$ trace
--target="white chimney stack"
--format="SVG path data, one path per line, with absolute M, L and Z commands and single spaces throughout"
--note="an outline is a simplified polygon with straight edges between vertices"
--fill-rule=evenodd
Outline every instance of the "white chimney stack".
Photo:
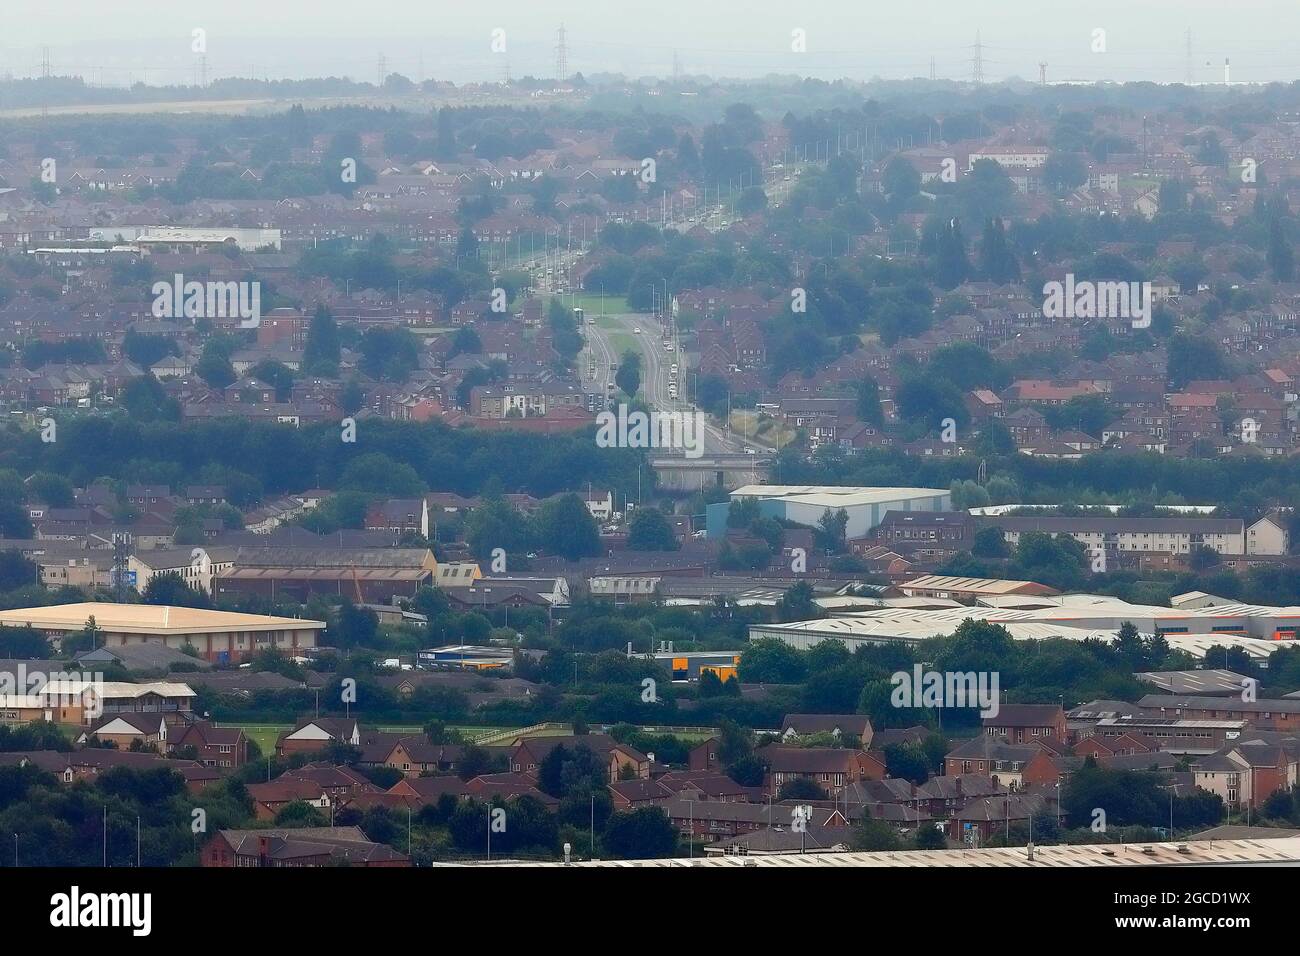
M 1224 66 L 1224 80 L 1225 86 L 1230 84 L 1230 69 L 1229 58 L 1225 57 Z

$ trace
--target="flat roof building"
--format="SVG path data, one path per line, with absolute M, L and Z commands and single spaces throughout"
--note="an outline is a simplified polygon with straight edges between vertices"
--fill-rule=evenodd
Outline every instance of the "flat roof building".
M 57 642 L 70 634 L 82 632 L 93 617 L 102 645 L 109 648 L 142 643 L 159 643 L 177 650 L 191 645 L 203 659 L 218 662 L 243 660 L 259 650 L 274 648 L 293 656 L 316 646 L 327 622 L 192 608 L 138 604 L 84 602 L 75 604 L 13 609 L 0 612 L 0 626 L 29 626 Z
M 1239 647 L 1265 668 L 1271 652 L 1290 645 L 1300 626 L 1300 607 L 1274 607 L 1236 603 L 1212 607 L 1180 609 L 1133 604 L 1108 596 L 1085 594 L 1034 597 L 1016 596 L 979 598 L 975 606 L 932 609 L 892 605 L 884 598 L 882 607 L 856 610 L 836 617 L 798 622 L 751 625 L 749 639 L 776 638 L 797 648 L 808 649 L 825 639 L 838 640 L 851 650 L 862 643 L 916 643 L 933 636 L 950 635 L 967 619 L 1000 624 L 1016 639 L 1096 639 L 1109 642 L 1124 622 L 1132 622 L 1143 635 L 1161 634 L 1173 648 L 1201 658 L 1214 646 Z
M 1049 596 L 1060 594 L 1056 589 L 1030 581 L 962 577 L 945 575 L 923 575 L 897 585 L 904 596 L 946 598 L 961 602 L 973 601 L 977 597 L 1011 595 Z
M 827 511 L 836 512 L 843 508 L 848 515 L 846 538 L 862 538 L 880 523 L 888 512 L 951 511 L 951 493 L 946 489 L 894 487 L 754 485 L 741 486 L 730 493 L 730 501 L 711 504 L 706 509 L 708 537 L 717 538 L 725 536 L 730 503 L 745 498 L 757 500 L 762 515 L 815 528 Z

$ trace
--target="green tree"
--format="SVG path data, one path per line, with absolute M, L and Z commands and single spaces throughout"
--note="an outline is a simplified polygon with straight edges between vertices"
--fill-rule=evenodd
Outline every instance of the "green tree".
M 291 828 L 322 827 L 328 825 L 328 820 L 320 810 L 305 801 L 297 800 L 284 804 L 275 814 L 274 822 L 276 827 Z
M 663 809 L 658 807 L 640 807 L 631 810 L 615 812 L 610 818 L 603 836 L 604 848 L 612 857 L 626 859 L 654 859 L 671 857 L 677 850 L 677 832 Z
M 309 325 L 305 343 L 301 367 L 304 373 L 309 375 L 332 376 L 337 374 L 341 351 L 341 342 L 337 324 L 330 311 L 323 305 L 317 307 Z
M 961 284 L 968 276 L 970 269 L 959 221 L 952 217 L 941 230 L 938 239 L 934 270 L 934 281 L 940 288 L 951 289 Z
M 856 412 L 859 419 L 863 422 L 877 426 L 883 425 L 883 413 L 880 401 L 878 384 L 873 376 L 867 375 L 856 386 Z
M 1112 646 L 1116 654 L 1128 670 L 1135 672 L 1142 670 L 1146 665 L 1146 648 L 1142 638 L 1137 628 L 1132 622 L 1124 621 L 1119 628 Z
M 947 848 L 947 840 L 942 829 L 928 824 L 920 824 L 913 836 L 913 847 L 918 850 L 941 850 Z
M 997 527 L 986 527 L 978 530 L 974 537 L 972 548 L 972 554 L 978 557 L 989 558 L 1005 558 L 1010 554 L 1002 530 Z
M 628 524 L 627 549 L 635 551 L 678 551 L 679 543 L 666 516 L 656 508 L 643 507 L 635 510 Z
M 1285 235 L 1282 221 L 1279 216 L 1274 216 L 1269 225 L 1269 241 L 1267 255 L 1267 260 L 1274 279 L 1280 282 L 1288 282 L 1293 279 L 1295 272 L 1293 250 Z
M 846 533 L 849 517 L 846 509 L 842 508 L 835 510 L 826 507 L 819 520 L 817 530 L 818 543 L 829 552 L 838 554 L 844 552 L 846 545 Z
M 814 602 L 814 592 L 811 585 L 805 581 L 801 581 L 786 589 L 778 603 L 777 612 L 779 621 L 786 622 L 807 620 L 824 616 L 824 612 Z
M 234 383 L 238 378 L 230 359 L 230 350 L 226 344 L 212 339 L 204 347 L 199 360 L 195 365 L 195 372 L 206 384 L 215 389 L 223 389 Z
M 825 800 L 829 799 L 827 792 L 811 778 L 802 776 L 789 779 L 779 788 L 778 799 L 783 801 L 799 799 L 818 800 Z
M 189 586 L 177 571 L 166 571 L 152 576 L 141 594 L 141 600 L 146 604 L 182 607 L 205 608 L 210 604 L 206 594 Z
M 741 679 L 746 683 L 763 683 L 784 684 L 799 683 L 805 678 L 807 670 L 802 653 L 782 641 L 772 638 L 760 638 L 751 641 L 742 653 L 738 669 Z
M 596 522 L 582 499 L 575 494 L 570 493 L 545 503 L 539 510 L 537 521 L 539 542 L 549 551 L 573 562 L 584 557 L 598 555 L 603 551 Z
M 629 398 L 634 396 L 640 387 L 641 379 L 641 356 L 637 353 L 627 351 L 624 355 L 615 374 L 615 383 Z
M 887 822 L 867 817 L 863 819 L 853 830 L 850 843 L 852 851 L 863 852 L 895 851 L 902 848 L 902 841 L 897 830 Z
M 993 283 L 1004 284 L 1020 281 L 1022 271 L 1007 239 L 1002 218 L 992 218 L 986 221 L 980 247 L 980 268 L 986 278 Z

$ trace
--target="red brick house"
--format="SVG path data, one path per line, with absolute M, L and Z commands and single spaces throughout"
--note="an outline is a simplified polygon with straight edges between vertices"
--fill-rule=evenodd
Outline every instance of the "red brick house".
M 768 791 L 775 796 L 786 782 L 799 778 L 810 779 L 829 794 L 837 793 L 849 784 L 862 779 L 882 779 L 887 775 L 884 760 L 880 754 L 842 748 L 806 748 L 770 746 L 759 751 L 759 755 L 768 761 L 769 768 Z
M 299 778 L 285 774 L 272 781 L 247 785 L 247 789 L 253 801 L 255 818 L 264 821 L 274 820 L 277 813 L 287 804 L 302 801 L 328 815 L 332 802 L 322 785 L 314 780 Z
M 1064 709 L 1058 705 L 1018 704 L 1002 704 L 995 716 L 982 719 L 983 732 L 989 735 L 1005 737 L 1008 742 L 1014 744 L 1023 744 L 1039 738 L 1065 739 L 1067 731 Z
M 603 734 L 522 738 L 509 749 L 509 767 L 512 772 L 535 776 L 543 760 L 556 746 L 564 746 L 570 749 L 585 747 L 607 758 L 610 772 L 610 783 L 617 782 L 627 773 L 636 778 L 648 779 L 650 775 L 650 761 L 648 756 Z
M 315 753 L 322 751 L 335 742 L 360 747 L 362 739 L 357 721 L 353 718 L 318 717 L 304 719 L 298 722 L 293 729 L 282 735 L 276 742 L 276 755 L 282 757 L 301 752 Z
M 248 755 L 248 741 L 241 728 L 218 728 L 209 721 L 200 720 L 173 731 L 169 741 L 169 752 L 174 753 L 194 749 L 194 758 L 204 766 L 234 769 L 246 763 Z
M 688 757 L 688 766 L 691 771 L 720 771 L 721 765 L 717 753 L 720 742 L 718 737 L 710 737 L 690 750 Z

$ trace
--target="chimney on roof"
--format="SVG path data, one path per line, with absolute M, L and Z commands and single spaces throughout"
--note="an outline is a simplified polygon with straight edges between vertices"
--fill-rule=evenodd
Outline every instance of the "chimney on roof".
M 961 775 L 955 775 L 955 788 L 957 796 L 962 796 L 963 792 L 963 784 Z

